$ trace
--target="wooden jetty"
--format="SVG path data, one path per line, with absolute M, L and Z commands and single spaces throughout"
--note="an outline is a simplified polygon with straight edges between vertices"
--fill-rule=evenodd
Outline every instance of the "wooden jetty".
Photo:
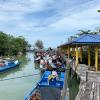
M 100 100 L 100 72 L 98 71 L 92 71 L 88 70 L 88 66 L 87 66 L 83 64 L 79 64 L 76 71 L 77 74 L 80 79 L 80 82 L 79 91 L 75 100 Z
M 89 81 L 82 84 L 83 83 L 81 83 L 79 92 L 76 98 L 76 100 L 100 100 L 100 82 L 95 82 Z

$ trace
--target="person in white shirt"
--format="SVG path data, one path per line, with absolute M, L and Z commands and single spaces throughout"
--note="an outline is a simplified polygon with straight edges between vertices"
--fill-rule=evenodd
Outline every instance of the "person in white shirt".
M 45 64 L 45 62 L 43 58 L 41 58 L 40 63 L 40 68 L 43 68 Z
M 52 58 L 50 56 L 48 60 L 49 64 L 52 64 Z

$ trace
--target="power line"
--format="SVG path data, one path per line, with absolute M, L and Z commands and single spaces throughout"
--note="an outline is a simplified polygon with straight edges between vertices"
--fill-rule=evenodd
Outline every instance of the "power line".
M 26 75 L 15 77 L 10 78 L 0 79 L 0 81 L 4 81 L 9 80 L 22 78 L 27 77 L 38 75 L 40 75 L 40 73 L 35 74 Z

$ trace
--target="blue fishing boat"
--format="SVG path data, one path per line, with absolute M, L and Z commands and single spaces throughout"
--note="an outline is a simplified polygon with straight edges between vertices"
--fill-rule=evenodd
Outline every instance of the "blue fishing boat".
M 0 66 L 0 72 L 3 72 L 8 70 L 12 68 L 14 68 L 20 64 L 21 63 L 17 60 L 13 61 L 15 60 L 11 61 L 4 61 L 6 62 L 2 65 L 4 66 Z
M 58 72 L 65 72 L 66 68 L 65 64 L 63 64 L 60 66 L 59 66 L 56 64 L 51 64 L 53 65 L 45 66 L 42 68 L 40 68 L 41 72 L 42 73 L 46 71 L 50 71 L 55 70 Z
M 64 80 L 64 76 L 65 72 L 58 72 L 58 79 L 54 78 L 56 77 L 53 78 L 52 73 L 52 71 L 45 71 L 39 83 L 38 83 L 40 87 L 46 87 L 44 86 L 52 87 L 56 87 L 63 88 Z M 49 79 L 51 81 L 48 81 L 48 78 L 51 77 L 52 80 Z M 52 76 L 50 76 L 50 75 L 51 75 Z
M 61 95 L 61 91 L 63 90 L 65 75 L 65 72 L 57 72 L 58 76 L 57 78 L 55 77 L 53 77 L 52 71 L 45 71 L 41 79 L 37 84 L 35 88 L 33 88 L 25 95 L 24 100 L 35 100 L 33 99 L 32 98 L 37 95 L 37 97 L 39 97 L 39 100 L 60 100 Z M 36 99 L 37 100 L 38 100 L 38 98 Z

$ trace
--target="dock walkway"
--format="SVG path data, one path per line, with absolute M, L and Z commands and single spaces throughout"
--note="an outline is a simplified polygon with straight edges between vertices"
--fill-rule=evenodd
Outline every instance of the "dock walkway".
M 100 72 L 99 71 L 95 72 L 97 71 L 92 71 L 88 70 L 88 66 L 87 66 L 83 64 L 79 64 L 77 68 L 76 72 L 81 81 L 80 82 L 79 91 L 75 100 L 100 100 Z
M 76 100 L 100 100 L 100 83 L 99 82 L 95 82 L 87 81 L 89 82 L 85 82 L 82 86 L 82 84 L 81 82 L 81 86 L 78 94 L 76 98 Z

